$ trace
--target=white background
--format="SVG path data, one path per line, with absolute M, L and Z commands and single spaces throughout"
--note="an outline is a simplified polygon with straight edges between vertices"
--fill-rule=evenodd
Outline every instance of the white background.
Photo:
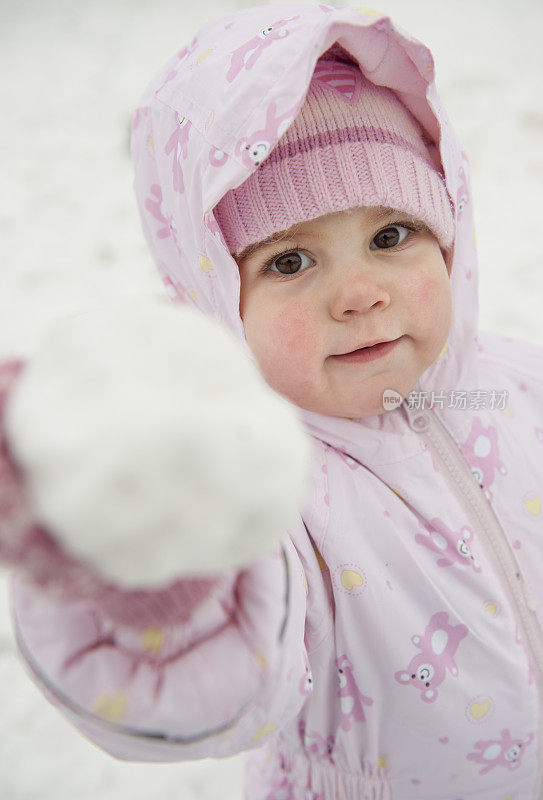
M 145 85 L 165 60 L 185 45 L 206 21 L 256 3 L 231 0 L 201 0 L 197 3 L 166 0 L 2 0 L 0 7 L 0 159 L 2 191 L 0 195 L 0 358 L 31 353 L 49 321 L 113 295 L 162 295 L 163 290 L 145 246 L 133 194 L 128 142 L 131 113 Z M 543 204 L 540 197 L 543 180 L 543 47 L 543 4 L 535 0 L 454 0 L 387 0 L 376 6 L 431 48 L 436 62 L 438 88 L 470 160 L 480 264 L 480 327 L 543 344 Z M 39 694 L 16 659 L 8 615 L 5 573 L 0 573 L 0 797 L 4 800 L 140 800 L 157 796 L 175 800 L 242 800 L 241 758 L 176 765 L 129 764 L 113 760 L 82 738 Z

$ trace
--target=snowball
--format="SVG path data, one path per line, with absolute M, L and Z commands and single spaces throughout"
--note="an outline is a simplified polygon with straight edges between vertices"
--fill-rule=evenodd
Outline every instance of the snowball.
M 185 576 L 211 573 L 244 566 L 270 552 L 294 521 L 307 490 L 309 442 L 295 407 L 268 387 L 249 355 L 228 330 L 193 309 L 167 301 L 140 301 L 108 306 L 62 319 L 50 327 L 41 344 L 16 383 L 7 404 L 5 424 L 11 449 L 25 476 L 26 486 L 38 520 L 57 536 L 67 552 L 82 559 L 122 586 L 152 587 Z

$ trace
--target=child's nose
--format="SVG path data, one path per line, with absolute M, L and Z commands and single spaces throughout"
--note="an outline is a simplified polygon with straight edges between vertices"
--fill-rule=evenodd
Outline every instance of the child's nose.
M 371 309 L 379 309 L 383 310 L 391 303 L 391 297 L 389 291 L 385 286 L 381 277 L 369 271 L 359 265 L 351 269 L 338 270 L 332 278 L 332 286 L 330 294 L 330 313 L 335 319 L 342 320 L 354 314 L 367 312 Z

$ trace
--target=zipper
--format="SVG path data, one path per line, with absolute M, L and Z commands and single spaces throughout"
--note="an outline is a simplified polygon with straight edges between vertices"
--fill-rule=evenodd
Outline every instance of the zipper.
M 486 553 L 494 564 L 495 570 L 505 589 L 516 617 L 523 644 L 527 652 L 530 667 L 540 694 L 543 686 L 543 631 L 535 612 L 535 606 L 528 594 L 525 582 L 501 524 L 452 436 L 434 411 L 427 407 L 422 410 L 410 408 L 405 399 L 403 404 L 411 430 L 424 435 L 431 451 L 445 467 L 452 488 L 465 507 L 467 502 L 469 515 L 477 530 Z M 535 798 L 543 798 L 543 782 L 540 766 Z M 539 735 L 540 748 L 543 741 L 543 715 L 540 710 Z

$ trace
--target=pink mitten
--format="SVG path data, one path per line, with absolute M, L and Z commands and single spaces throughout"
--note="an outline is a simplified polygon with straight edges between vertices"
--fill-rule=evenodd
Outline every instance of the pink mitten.
M 150 616 L 177 618 L 201 600 L 219 581 L 232 581 L 237 571 L 268 555 L 295 519 L 307 491 L 308 439 L 294 406 L 267 386 L 247 349 L 227 329 L 192 308 L 165 301 L 119 302 L 60 320 L 48 330 L 38 350 L 25 365 L 15 362 L 3 366 L 0 558 L 23 568 L 32 579 L 52 592 L 93 599 L 119 620 L 151 623 Z
M 29 499 L 25 491 L 23 474 L 14 461 L 7 438 L 4 423 L 4 412 L 9 392 L 26 365 L 21 361 L 0 362 L 0 561 L 23 572 L 28 579 L 59 599 L 66 601 L 86 598 L 95 604 L 114 621 L 121 624 L 143 626 L 161 625 L 188 618 L 195 607 L 210 594 L 214 587 L 220 588 L 232 580 L 231 574 L 186 578 L 173 582 L 164 588 L 151 590 L 142 589 L 128 590 L 102 578 L 94 568 L 67 554 L 58 541 L 46 528 L 36 522 Z

